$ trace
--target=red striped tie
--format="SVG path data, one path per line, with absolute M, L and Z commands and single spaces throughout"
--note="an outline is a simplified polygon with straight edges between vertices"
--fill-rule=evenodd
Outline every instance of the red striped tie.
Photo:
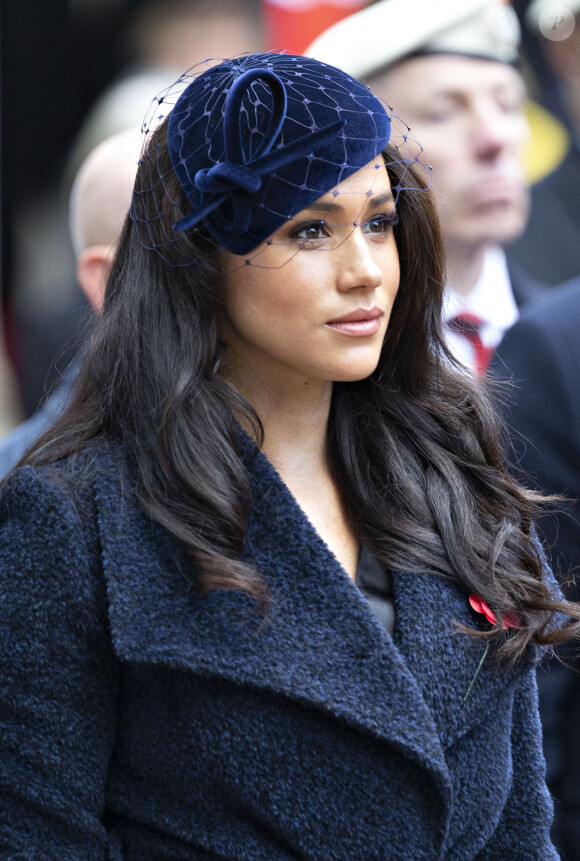
M 485 321 L 475 315 L 470 313 L 463 313 L 457 315 L 448 321 L 447 324 L 451 329 L 466 338 L 472 346 L 475 354 L 475 370 L 478 375 L 483 375 L 486 371 L 489 365 L 495 348 L 486 345 L 482 342 L 480 333 Z

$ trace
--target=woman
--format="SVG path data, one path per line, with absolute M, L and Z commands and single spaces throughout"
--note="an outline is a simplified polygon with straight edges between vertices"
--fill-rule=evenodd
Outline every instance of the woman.
M 149 137 L 104 303 L 71 406 L 3 488 L 0 566 L 3 624 L 1 705 L 4 757 L 0 843 L 6 858 L 139 859 L 554 859 L 535 698 L 534 667 L 545 645 L 577 632 L 578 610 L 557 595 L 532 534 L 533 501 L 502 471 L 492 411 L 448 356 L 440 336 L 441 244 L 431 199 L 404 139 L 394 147 L 390 112 L 362 86 L 338 70 L 304 58 L 272 54 L 227 61 L 192 80 L 165 121 Z

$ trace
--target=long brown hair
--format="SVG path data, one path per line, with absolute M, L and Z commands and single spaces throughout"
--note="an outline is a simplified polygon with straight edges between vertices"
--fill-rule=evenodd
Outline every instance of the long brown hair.
M 497 418 L 488 399 L 450 357 L 441 333 L 441 304 L 445 276 L 442 243 L 434 203 L 419 174 L 411 184 L 412 167 L 399 164 L 391 152 L 386 160 L 393 188 L 406 178 L 398 202 L 399 224 L 395 227 L 402 278 L 378 365 L 371 377 L 356 383 L 335 383 L 328 427 L 328 457 L 334 477 L 359 535 L 389 569 L 426 571 L 449 578 L 486 599 L 499 617 L 496 627 L 479 635 L 495 640 L 499 653 L 512 659 L 522 655 L 530 641 L 554 645 L 579 632 L 580 623 L 553 624 L 557 612 L 580 620 L 579 608 L 562 600 L 547 578 L 532 524 L 537 511 L 533 494 L 518 486 L 503 468 Z M 31 449 L 26 461 L 41 464 L 81 451 L 91 439 L 118 438 L 135 469 L 137 501 L 145 512 L 177 538 L 195 567 L 200 591 L 218 588 L 242 589 L 263 598 L 266 588 L 258 573 L 240 560 L 250 502 L 247 474 L 238 452 L 236 415 L 243 411 L 253 423 L 257 442 L 261 442 L 261 424 L 248 403 L 216 372 L 224 347 L 217 338 L 216 321 L 221 304 L 222 276 L 197 265 L 180 267 L 141 245 L 134 220 L 126 220 L 105 296 L 104 311 L 88 346 L 72 402 L 57 424 Z M 154 202 L 141 198 L 142 215 L 165 244 L 184 196 L 172 172 L 163 124 L 151 138 L 170 205 L 159 213 Z M 190 232 L 175 238 L 191 259 L 203 238 Z M 506 635 L 500 621 L 507 611 L 517 612 L 522 626 Z

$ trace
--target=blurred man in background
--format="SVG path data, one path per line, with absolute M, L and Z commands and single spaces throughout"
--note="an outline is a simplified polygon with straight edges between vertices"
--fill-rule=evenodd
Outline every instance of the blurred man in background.
M 341 67 L 365 81 L 409 125 L 433 169 L 432 186 L 436 196 L 447 257 L 448 277 L 444 311 L 450 345 L 459 359 L 479 373 L 484 372 L 504 331 L 516 321 L 520 308 L 542 288 L 509 259 L 502 247 L 524 231 L 529 208 L 529 191 L 521 154 L 529 133 L 523 109 L 525 93 L 524 81 L 516 68 L 520 30 L 515 14 L 509 6 L 493 0 L 444 0 L 431 8 L 422 0 L 383 0 L 333 26 L 312 43 L 306 53 Z
M 131 195 L 141 147 L 141 134 L 139 129 L 131 129 L 113 136 L 97 146 L 88 156 L 82 165 L 74 182 L 70 199 L 70 227 L 72 244 L 75 252 L 77 280 L 92 309 L 98 313 L 101 309 L 105 288 L 119 234 L 131 202 Z M 57 390 L 48 399 L 40 410 L 27 421 L 10 432 L 0 443 L 0 479 L 18 462 L 26 449 L 57 417 L 67 400 L 77 371 L 76 361 L 67 371 Z

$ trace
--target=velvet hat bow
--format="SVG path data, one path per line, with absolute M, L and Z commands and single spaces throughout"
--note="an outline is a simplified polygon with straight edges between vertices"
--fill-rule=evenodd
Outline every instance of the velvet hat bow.
M 174 229 L 184 231 L 202 223 L 219 245 L 239 255 L 254 249 L 292 216 L 377 156 L 390 140 L 390 120 L 384 105 L 363 85 L 338 70 L 312 59 L 282 54 L 257 54 L 213 66 L 193 81 L 184 92 L 171 112 L 168 127 L 168 144 L 172 166 L 192 209 L 174 224 Z
M 280 148 L 273 148 L 287 114 L 287 96 L 282 82 L 276 74 L 263 67 L 247 71 L 235 81 L 226 97 L 223 122 L 224 148 L 226 160 L 209 168 L 200 169 L 194 176 L 194 185 L 202 192 L 203 202 L 201 206 L 175 224 L 174 229 L 184 230 L 204 219 L 221 205 L 229 196 L 232 202 L 233 216 L 229 223 L 224 219 L 220 219 L 220 230 L 225 236 L 247 231 L 251 220 L 251 207 L 248 195 L 256 193 L 262 185 L 262 176 L 329 142 L 345 125 L 345 120 L 337 120 L 326 128 L 316 130 Z M 251 83 L 258 79 L 269 85 L 273 96 L 272 112 L 260 143 L 255 153 L 246 161 L 239 125 L 243 100 Z

